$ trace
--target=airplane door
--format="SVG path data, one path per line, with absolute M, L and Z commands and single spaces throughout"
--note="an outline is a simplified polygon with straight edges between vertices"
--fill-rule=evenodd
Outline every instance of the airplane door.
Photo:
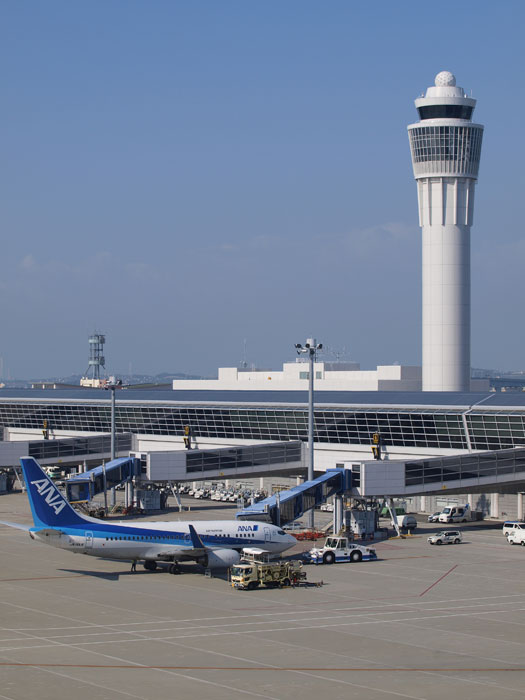
M 266 527 L 264 527 L 264 530 L 265 542 L 271 542 L 271 532 L 270 528 Z
M 89 531 L 85 531 L 85 550 L 89 550 L 93 548 L 93 533 Z

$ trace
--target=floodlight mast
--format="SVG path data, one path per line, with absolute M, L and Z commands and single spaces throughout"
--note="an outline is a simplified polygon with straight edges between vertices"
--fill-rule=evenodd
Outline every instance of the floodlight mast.
M 116 421 L 115 390 L 122 386 L 122 380 L 118 380 L 113 377 L 111 377 L 109 381 L 105 384 L 104 388 L 111 391 L 111 444 L 110 451 L 112 460 L 116 459 L 116 429 L 115 425 Z M 116 495 L 114 487 L 112 493 L 112 505 L 114 506 L 116 502 Z
M 308 481 L 312 481 L 314 477 L 314 365 L 317 351 L 322 349 L 322 344 L 317 344 L 317 340 L 309 337 L 303 345 L 299 343 L 294 345 L 298 355 L 307 354 L 309 361 L 309 380 L 308 411 Z M 308 515 L 308 527 L 314 528 L 314 509 L 311 509 Z

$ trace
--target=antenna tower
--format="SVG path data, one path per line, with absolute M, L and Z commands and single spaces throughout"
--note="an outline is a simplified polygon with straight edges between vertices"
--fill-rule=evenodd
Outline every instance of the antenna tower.
M 105 358 L 103 354 L 105 341 L 105 335 L 95 332 L 89 338 L 89 358 L 88 367 L 84 376 L 80 382 L 82 386 L 100 387 L 104 383 L 101 379 L 101 368 L 105 368 Z

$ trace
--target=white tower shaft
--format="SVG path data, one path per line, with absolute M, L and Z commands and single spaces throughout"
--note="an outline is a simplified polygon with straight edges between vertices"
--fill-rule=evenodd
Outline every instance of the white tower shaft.
M 449 391 L 468 390 L 470 383 L 470 226 L 472 217 L 474 185 L 471 179 L 439 178 L 418 179 L 418 193 L 420 208 L 420 224 L 422 228 L 422 255 L 423 389 L 427 391 Z
M 419 221 L 422 231 L 422 331 L 423 391 L 470 391 L 470 229 L 473 219 L 474 191 L 479 165 L 483 127 L 469 121 L 476 101 L 465 96 L 461 88 L 455 87 L 455 78 L 447 71 L 436 76 L 436 86 L 428 89 L 425 97 L 415 101 L 422 120 L 408 127 L 415 175 L 418 185 Z

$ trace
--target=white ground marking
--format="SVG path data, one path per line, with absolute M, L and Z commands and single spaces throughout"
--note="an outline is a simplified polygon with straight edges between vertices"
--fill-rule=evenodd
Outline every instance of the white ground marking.
M 191 622 L 194 620 L 180 620 L 173 628 L 165 627 L 159 627 L 147 630 L 148 634 L 159 632 L 202 630 L 203 629 L 226 628 L 237 627 L 247 625 L 263 625 L 272 624 L 276 622 L 275 620 L 269 620 L 255 621 L 249 620 L 242 622 L 230 622 L 213 625 L 209 623 L 217 618 L 204 618 L 203 620 L 206 624 L 181 627 L 181 622 Z M 101 632 L 103 631 L 89 633 L 81 632 L 77 634 L 74 632 L 58 635 L 53 635 L 47 634 L 46 638 L 51 640 L 65 638 L 99 636 L 142 634 L 142 632 L 133 630 L 116 630 L 112 629 L 113 625 L 99 625 L 100 629 L 106 629 L 109 631 Z M 350 610 L 352 614 L 345 617 L 357 618 L 370 617 L 379 615 L 408 614 L 416 612 L 410 609 L 406 610 L 386 610 L 374 611 L 370 610 L 361 614 L 356 615 L 354 608 L 346 608 L 343 610 Z M 481 604 L 469 606 L 461 606 L 461 608 L 434 608 L 430 607 L 425 609 L 428 612 L 440 612 L 452 610 L 464 610 L 485 607 Z M 319 620 L 341 619 L 341 615 L 328 616 L 326 613 L 320 618 L 310 617 L 307 619 L 311 622 Z M 304 618 L 289 619 L 287 622 L 302 622 Z M 509 612 L 507 611 L 492 611 L 488 610 L 483 612 L 483 614 L 489 614 L 493 612 Z M 0 639 L 0 642 L 9 641 L 16 641 L 16 638 L 12 639 Z M 499 603 L 499 605 L 514 605 L 514 602 Z M 44 632 L 55 631 L 55 629 L 41 628 Z M 269 615 L 282 617 L 282 614 L 274 613 Z M 72 627 L 67 629 L 79 630 L 79 627 Z M 62 627 L 57 629 L 61 631 L 65 631 Z M 498 605 L 496 602 L 487 605 Z M 21 632 L 27 632 L 27 629 L 22 629 Z M 231 617 L 221 618 L 231 620 Z M 441 617 L 436 614 L 435 618 Z M 315 611 L 321 614 L 322 611 Z M 254 616 L 252 617 L 260 617 L 260 615 Z M 404 618 L 407 620 L 414 618 Z

